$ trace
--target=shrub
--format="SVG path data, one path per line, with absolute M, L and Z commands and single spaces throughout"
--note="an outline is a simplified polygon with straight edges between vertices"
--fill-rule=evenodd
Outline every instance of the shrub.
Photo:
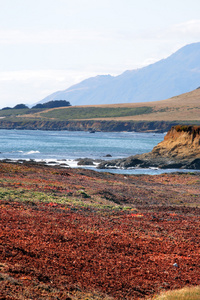
M 177 132 L 186 132 L 198 134 L 200 133 L 200 126 L 184 125 L 178 125 L 174 127 Z

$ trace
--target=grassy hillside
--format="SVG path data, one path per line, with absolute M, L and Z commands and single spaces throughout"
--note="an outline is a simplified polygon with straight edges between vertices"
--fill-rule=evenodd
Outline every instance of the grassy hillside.
M 19 110 L 13 109 L 0 111 L 0 118 L 8 120 L 30 119 L 33 120 L 52 120 L 60 121 L 77 120 L 103 120 L 126 121 L 186 121 L 193 122 L 200 121 L 200 88 L 195 90 L 166 100 L 144 103 L 131 103 L 108 105 L 79 106 L 48 109 L 23 109 Z
M 41 111 L 41 109 L 30 109 L 26 108 L 28 109 L 12 109 L 4 110 L 0 110 L 0 117 L 15 117 L 24 115 L 28 114 L 32 114 L 37 113 Z
M 200 121 L 200 89 L 197 89 L 191 92 L 177 96 L 171 98 L 166 100 L 144 103 L 129 103 L 125 104 L 105 105 L 84 106 L 80 106 L 60 109 L 56 110 L 56 109 L 46 112 L 41 112 L 40 117 L 52 118 L 64 120 L 73 119 L 88 119 L 111 120 L 119 120 L 123 121 L 126 120 L 141 121 L 139 120 L 148 121 Z
M 39 115 L 49 118 L 53 118 L 61 120 L 76 119 L 81 119 L 102 118 L 111 118 L 126 117 L 130 117 L 143 114 L 148 114 L 152 112 L 152 108 L 147 106 L 143 106 L 139 107 L 87 107 L 74 107 L 64 108 L 53 110 L 46 112 L 44 112 Z

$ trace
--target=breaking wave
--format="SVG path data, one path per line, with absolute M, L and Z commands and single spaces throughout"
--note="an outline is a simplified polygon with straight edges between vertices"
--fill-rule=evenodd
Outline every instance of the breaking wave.
M 23 153 L 27 155 L 31 154 L 35 154 L 40 153 L 40 151 L 36 151 L 33 150 Z

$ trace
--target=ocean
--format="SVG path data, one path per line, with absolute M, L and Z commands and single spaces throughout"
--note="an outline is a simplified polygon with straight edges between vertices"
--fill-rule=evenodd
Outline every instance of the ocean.
M 49 164 L 54 165 L 61 164 L 65 167 L 65 163 L 71 167 L 77 167 L 77 159 L 82 158 L 102 159 L 104 160 L 127 157 L 132 155 L 145 153 L 151 151 L 153 147 L 163 140 L 165 134 L 159 133 L 147 133 L 125 132 L 98 132 L 92 133 L 80 131 L 52 131 L 30 130 L 0 130 L 0 160 L 6 159 L 17 160 L 27 160 L 44 161 Z M 152 175 L 176 171 L 178 170 L 140 169 L 131 169 L 127 170 L 119 169 L 111 169 L 110 172 L 128 174 L 148 174 Z M 101 171 L 109 171 L 107 170 L 99 170 L 94 166 L 83 167 Z M 112 157 L 105 157 L 108 155 Z

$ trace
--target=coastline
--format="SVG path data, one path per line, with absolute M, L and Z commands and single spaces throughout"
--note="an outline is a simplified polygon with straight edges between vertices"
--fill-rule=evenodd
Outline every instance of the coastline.
M 27 119 L 19 120 L 13 120 L 0 119 L 0 129 L 5 129 L 28 130 L 44 130 L 61 131 L 65 130 L 72 131 L 87 131 L 118 132 L 156 132 L 160 133 L 167 132 L 171 127 L 179 124 L 180 122 L 172 121 L 174 122 L 168 121 L 111 121 L 89 120 L 76 120 L 78 121 L 72 120 L 67 121 L 45 120 L 25 120 Z
M 102 164 L 99 162 L 95 162 L 95 160 L 89 159 L 94 163 L 83 165 L 85 164 L 79 164 L 79 161 L 86 160 L 88 158 L 82 159 L 74 159 L 76 160 L 70 159 L 58 160 L 46 159 L 48 160 L 40 159 L 42 160 L 36 159 L 0 159 L 0 163 L 4 163 L 22 165 L 28 165 L 50 167 L 55 168 L 53 167 L 64 169 L 79 169 L 86 170 L 103 173 L 107 173 L 123 175 L 145 175 L 154 176 L 164 174 L 183 173 L 200 173 L 200 169 L 195 169 L 187 168 L 189 169 L 177 168 L 168 168 L 150 167 L 130 167 L 126 168 L 114 166 L 98 167 Z
M 164 169 L 167 172 L 181 170 L 185 173 L 187 169 L 193 172 L 200 169 L 199 135 L 200 127 L 194 126 L 179 125 L 171 128 L 166 135 L 158 133 L 135 133 L 105 133 L 97 132 L 91 135 L 90 133 L 82 131 L 71 133 L 68 130 L 59 134 L 53 132 L 34 132 L 34 134 L 30 131 L 16 132 L 14 129 L 9 136 L 6 130 L 2 132 L 4 143 L 9 146 L 2 148 L 1 157 L 1 161 L 17 161 L 20 163 L 35 163 L 51 165 L 58 165 L 66 168 L 71 167 L 79 167 L 111 172 L 116 169 L 115 173 L 126 173 L 133 174 L 140 170 L 145 170 L 145 173 L 151 174 L 151 170 L 154 170 L 153 174 L 161 174 L 160 170 Z M 56 144 L 60 154 L 56 150 L 48 152 L 49 145 L 53 146 L 52 141 L 52 135 L 56 140 Z M 20 144 L 26 145 L 29 140 L 31 147 L 25 148 Z M 100 146 L 104 144 L 109 147 L 99 148 L 96 145 Z M 123 145 L 128 141 L 127 148 Z M 16 144 L 13 149 L 13 144 L 14 140 Z M 43 147 L 39 144 L 44 142 Z M 85 152 L 81 149 L 88 149 Z M 8 135 L 11 139 L 7 139 Z M 164 141 L 160 139 L 164 137 Z M 91 151 L 94 147 L 94 152 Z M 154 142 L 152 147 L 152 140 Z M 158 144 L 155 143 L 156 139 Z

